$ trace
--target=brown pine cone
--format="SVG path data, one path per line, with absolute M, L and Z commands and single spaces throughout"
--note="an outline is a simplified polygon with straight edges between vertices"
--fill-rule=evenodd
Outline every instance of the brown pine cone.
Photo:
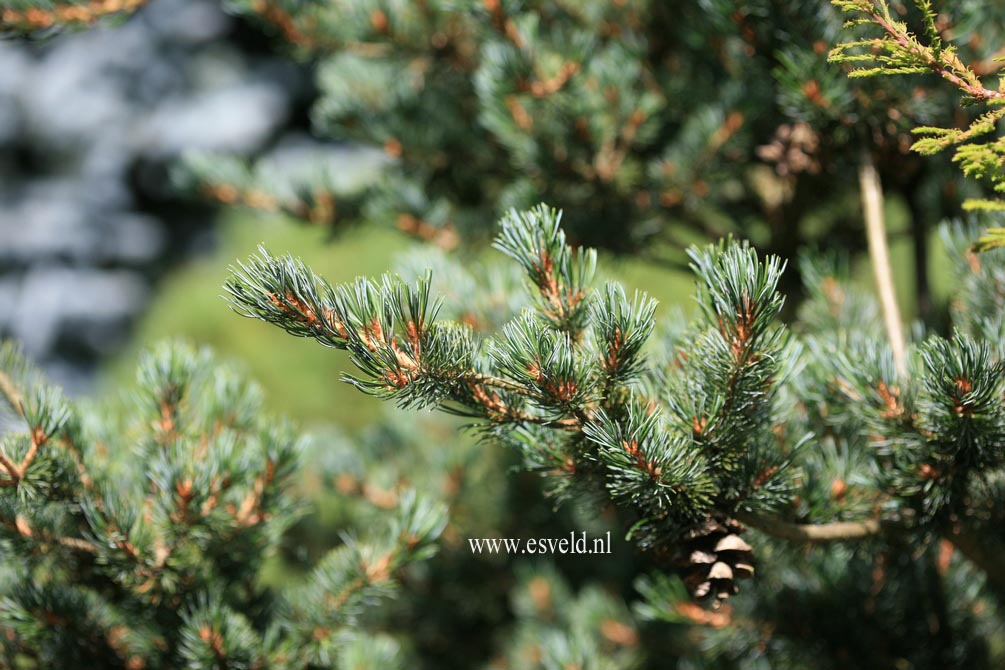
M 751 577 L 754 573 L 752 549 L 740 536 L 745 528 L 733 519 L 710 517 L 689 532 L 674 551 L 673 564 L 681 571 L 685 585 L 696 599 L 714 598 L 713 607 L 718 608 L 721 602 L 737 592 L 736 579 Z

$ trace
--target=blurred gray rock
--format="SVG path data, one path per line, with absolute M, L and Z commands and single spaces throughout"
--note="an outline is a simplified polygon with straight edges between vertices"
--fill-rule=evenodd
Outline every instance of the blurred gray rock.
M 28 200 L 9 211 L 0 212 L 0 263 L 12 269 L 20 267 L 28 269 L 40 264 L 37 259 L 47 258 L 50 264 L 54 262 L 83 266 L 130 266 L 139 267 L 156 260 L 165 249 L 165 233 L 155 218 L 144 214 L 112 211 L 100 219 L 86 220 L 87 212 L 83 212 L 70 200 Z
M 125 22 L 58 34 L 44 40 L 0 41 L 0 335 L 22 339 L 27 351 L 58 381 L 78 390 L 86 384 L 98 362 L 121 345 L 166 268 L 205 241 L 212 214 L 173 194 L 166 182 L 167 169 L 183 150 L 200 149 L 256 155 L 288 131 L 290 111 L 297 96 L 302 96 L 308 76 L 285 58 L 251 50 L 235 37 L 238 24 L 220 9 L 220 3 L 207 0 L 154 0 Z
M 44 357 L 56 344 L 61 337 L 72 336 L 81 350 L 108 354 L 126 337 L 128 321 L 143 304 L 148 293 L 147 282 L 140 273 L 126 270 L 81 269 L 64 267 L 49 268 L 35 267 L 22 277 L 12 312 L 13 320 L 12 335 L 23 342 L 27 353 L 35 357 Z
M 262 178 L 266 180 L 278 191 L 284 188 L 292 189 L 301 184 L 309 183 L 315 179 L 319 179 L 336 192 L 352 190 L 372 181 L 380 170 L 390 162 L 386 153 L 379 149 L 362 145 L 344 144 L 340 145 L 319 141 L 308 135 L 293 132 L 287 134 L 259 160 L 257 167 Z
M 220 11 L 217 3 L 195 2 L 180 0 L 161 0 L 150 4 L 140 19 L 161 39 L 183 46 L 188 45 L 198 45 L 224 36 L 229 28 L 230 19 Z
M 204 92 L 160 106 L 140 127 L 134 140 L 149 153 L 175 155 L 187 149 L 238 152 L 260 145 L 271 136 L 278 124 L 286 118 L 286 97 L 276 85 L 258 82 Z

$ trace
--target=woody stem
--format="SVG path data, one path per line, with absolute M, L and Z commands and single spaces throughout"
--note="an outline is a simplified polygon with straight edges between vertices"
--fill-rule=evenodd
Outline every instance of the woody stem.
M 789 522 L 751 512 L 740 511 L 735 514 L 736 519 L 769 535 L 791 541 L 813 543 L 823 543 L 858 540 L 876 536 L 882 532 L 883 526 L 879 519 L 868 519 L 860 521 L 846 521 L 821 524 L 801 524 Z

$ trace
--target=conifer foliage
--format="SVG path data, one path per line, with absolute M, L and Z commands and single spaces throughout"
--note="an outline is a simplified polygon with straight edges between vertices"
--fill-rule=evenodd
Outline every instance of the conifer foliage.
M 926 154 L 953 147 L 965 172 L 1002 191 L 1000 129 L 1003 89 L 988 88 L 930 2 L 836 1 L 863 35 L 830 52 L 856 76 L 935 73 L 987 109 L 957 129 L 956 110 L 904 82 L 855 88 L 825 62 L 826 47 L 838 41 L 839 13 L 826 2 L 527 2 L 236 0 L 229 6 L 266 24 L 320 65 L 315 124 L 322 135 L 380 146 L 391 160 L 377 183 L 347 198 L 322 174 L 309 183 L 277 185 L 253 168 L 216 156 L 192 160 L 188 185 L 227 204 L 243 204 L 327 225 L 360 214 L 448 248 L 506 208 L 494 245 L 505 259 L 470 272 L 456 259 L 430 250 L 402 273 L 333 285 L 293 256 L 260 252 L 236 264 L 224 289 L 234 310 L 346 354 L 356 369 L 345 380 L 364 393 L 408 409 L 432 409 L 463 418 L 488 447 L 505 444 L 561 504 L 616 524 L 640 554 L 616 562 L 638 570 L 635 609 L 591 584 L 570 586 L 557 561 L 519 565 L 501 667 L 837 667 L 992 668 L 1002 666 L 1005 528 L 1005 256 L 994 231 L 974 248 L 977 229 L 954 223 L 941 231 L 955 274 L 949 329 L 918 323 L 905 346 L 876 324 L 900 319 L 851 281 L 847 256 L 807 253 L 797 259 L 806 298 L 782 321 L 788 259 L 731 238 L 686 252 L 696 280 L 696 312 L 658 323 L 656 301 L 605 279 L 587 240 L 618 251 L 649 250 L 656 234 L 677 235 L 739 229 L 788 253 L 802 240 L 793 225 L 809 217 L 833 234 L 842 220 L 851 175 L 881 172 L 887 192 L 900 191 L 918 223 L 950 194 L 940 173 L 906 156 L 905 130 L 924 121 L 915 149 Z M 484 572 L 462 542 L 492 509 L 512 531 L 523 505 L 497 493 L 510 482 L 494 459 L 465 491 L 465 469 L 483 455 L 444 439 L 430 446 L 412 425 L 315 454 L 352 465 L 322 485 L 380 507 L 362 532 L 322 555 L 307 576 L 277 587 L 262 580 L 263 561 L 291 536 L 304 504 L 293 488 L 301 444 L 291 427 L 262 415 L 258 391 L 199 352 L 166 344 L 143 359 L 136 396 L 112 407 L 70 403 L 29 368 L 12 346 L 0 350 L 0 391 L 10 409 L 10 429 L 0 440 L 0 635 L 4 667 L 247 668 L 395 668 L 409 661 L 395 637 L 382 632 L 384 598 L 409 565 L 429 556 L 440 531 L 453 550 L 429 571 L 432 592 L 449 595 L 424 612 L 408 597 L 417 645 L 454 636 L 452 625 L 499 594 Z M 20 0 L 0 14 L 1 27 L 21 31 L 130 11 L 141 2 Z M 451 518 L 401 484 L 407 479 L 451 499 Z M 995 11 L 969 1 L 956 8 L 963 26 Z M 565 216 L 546 205 L 527 207 L 547 196 L 569 207 Z M 885 241 L 879 196 L 872 217 Z M 374 473 L 393 485 L 384 490 L 365 480 Z M 985 198 L 971 208 L 1002 209 Z
M 760 258 L 749 245 L 731 240 L 690 252 L 698 282 L 698 318 L 664 337 L 664 347 L 645 347 L 654 330 L 654 303 L 643 294 L 630 299 L 615 282 L 596 288 L 594 252 L 567 246 L 557 211 L 543 205 L 504 217 L 496 246 L 522 266 L 532 304 L 491 337 L 477 337 L 466 324 L 437 318 L 439 302 L 430 296 L 428 277 L 409 283 L 392 276 L 334 287 L 293 259 L 261 253 L 238 266 L 226 288 L 236 310 L 348 352 L 359 373 L 347 379 L 365 392 L 407 406 L 431 406 L 467 417 L 485 435 L 516 447 L 561 498 L 609 500 L 630 513 L 629 536 L 669 569 L 681 568 L 691 594 L 718 604 L 737 591 L 736 579 L 754 574 L 757 543 L 741 538 L 745 525 L 794 542 L 856 541 L 890 534 L 945 535 L 1001 589 L 1002 573 L 990 558 L 1000 541 L 1005 432 L 1001 340 L 987 337 L 1001 328 L 1001 316 L 961 319 L 952 337 L 927 336 L 911 348 L 909 374 L 899 375 L 882 335 L 855 328 L 853 305 L 870 303 L 826 269 L 818 271 L 817 308 L 829 311 L 834 328 L 797 334 L 777 319 L 784 301 L 776 289 L 784 264 L 775 257 Z M 835 447 L 874 464 L 858 485 L 856 510 L 833 509 L 821 487 L 835 485 L 809 476 L 824 451 Z M 1002 270 L 1000 252 L 970 270 L 976 285 Z
M 953 96 L 936 87 L 919 92 L 912 82 L 894 79 L 856 88 L 827 59 L 827 51 L 842 38 L 841 13 L 826 0 L 677 1 L 617 0 L 531 1 L 497 0 L 393 2 L 382 0 L 239 0 L 229 4 L 317 68 L 318 99 L 312 110 L 313 131 L 319 138 L 350 141 L 382 151 L 387 162 L 376 182 L 355 190 L 338 187 L 337 166 L 297 165 L 305 176 L 296 180 L 239 157 L 192 155 L 180 181 L 192 191 L 224 203 L 275 212 L 336 229 L 356 220 L 385 224 L 446 247 L 491 236 L 490 222 L 510 208 L 526 209 L 543 200 L 564 205 L 566 233 L 576 242 L 686 266 L 681 240 L 737 233 L 786 258 L 807 240 L 839 238 L 846 244 L 859 244 L 856 173 L 863 148 L 870 152 L 888 190 L 902 195 L 917 222 L 919 255 L 925 252 L 923 231 L 956 206 L 952 172 L 909 154 L 912 127 L 955 124 Z M 960 21 L 980 22 L 985 15 L 972 2 L 953 14 Z M 984 57 L 994 46 L 990 41 L 972 50 Z
M 911 148 L 925 156 L 954 148 L 954 158 L 966 176 L 989 182 L 996 195 L 1005 193 L 1005 146 L 1000 135 L 1001 122 L 1005 115 L 1005 79 L 1001 79 L 997 88 L 987 88 L 976 70 L 977 65 L 964 62 L 956 46 L 943 37 L 945 29 L 930 0 L 913 0 L 923 31 L 915 35 L 903 19 L 906 11 L 895 14 L 887 0 L 834 0 L 834 4 L 849 16 L 848 27 L 865 26 L 871 29 L 866 37 L 841 43 L 831 51 L 830 61 L 854 65 L 850 77 L 871 77 L 883 75 L 936 74 L 959 90 L 963 104 L 988 108 L 964 128 L 923 126 L 912 130 L 919 138 Z M 968 210 L 1005 211 L 1005 200 L 973 197 L 963 205 Z M 975 244 L 978 251 L 1005 245 L 1005 229 L 993 228 Z
M 361 624 L 378 600 L 393 593 L 396 575 L 411 563 L 430 556 L 445 519 L 441 507 L 404 492 L 382 526 L 347 540 L 324 556 L 305 578 L 280 589 L 264 587 L 259 579 L 264 561 L 274 554 L 281 536 L 306 508 L 291 489 L 304 439 L 287 423 L 264 415 L 260 390 L 201 351 L 168 342 L 151 350 L 140 363 L 137 392 L 120 407 L 86 407 L 68 401 L 27 365 L 12 344 L 0 348 L 0 390 L 9 410 L 11 428 L 0 440 L 0 553 L 4 559 L 0 578 L 0 665 L 7 668 L 242 668 L 397 667 L 403 660 L 395 639 Z
M 435 319 L 436 304 L 429 308 L 429 281 L 422 278 L 412 286 L 390 276 L 333 288 L 291 259 L 276 259 L 264 252 L 241 266 L 226 287 L 237 310 L 348 351 L 361 374 L 349 380 L 366 392 L 407 405 L 433 405 L 471 418 L 481 429 L 517 441 L 534 463 L 574 486 L 600 486 L 639 515 L 635 536 L 647 547 L 664 546 L 714 510 L 733 511 L 741 502 L 753 508 L 770 504 L 788 460 L 761 441 L 754 450 L 744 436 L 754 430 L 770 435 L 775 383 L 784 360 L 783 329 L 773 323 L 782 302 L 774 289 L 781 265 L 776 259 L 760 265 L 748 245 L 724 244 L 695 254 L 696 269 L 710 282 L 701 296 L 709 329 L 693 334 L 693 355 L 680 355 L 677 374 L 649 382 L 655 394 L 678 383 L 688 395 L 670 394 L 679 404 L 666 406 L 631 387 L 643 375 L 642 348 L 653 327 L 654 302 L 642 294 L 629 301 L 620 285 L 608 284 L 601 295 L 594 295 L 595 252 L 567 246 L 558 213 L 544 205 L 505 217 L 496 246 L 522 265 L 535 303 L 488 340 L 477 339 L 468 326 Z

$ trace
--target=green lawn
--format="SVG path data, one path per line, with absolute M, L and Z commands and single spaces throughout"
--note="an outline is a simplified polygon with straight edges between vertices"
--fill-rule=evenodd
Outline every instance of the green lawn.
M 325 231 L 275 219 L 235 215 L 221 224 L 220 243 L 212 255 L 180 265 L 159 287 L 156 297 L 136 327 L 130 347 L 114 360 L 105 376 L 105 386 L 110 388 L 133 370 L 137 352 L 148 343 L 164 337 L 184 337 L 196 343 L 210 345 L 221 358 L 240 363 L 266 390 L 269 410 L 303 420 L 333 422 L 351 429 L 365 425 L 374 416 L 376 403 L 338 381 L 347 361 L 342 352 L 326 349 L 309 340 L 295 338 L 270 325 L 240 317 L 231 311 L 221 296 L 229 265 L 254 253 L 259 242 L 275 253 L 294 253 L 332 281 L 349 280 L 360 274 L 373 274 L 387 268 L 396 253 L 408 247 L 406 240 L 390 231 L 352 230 L 333 243 L 326 240 Z

